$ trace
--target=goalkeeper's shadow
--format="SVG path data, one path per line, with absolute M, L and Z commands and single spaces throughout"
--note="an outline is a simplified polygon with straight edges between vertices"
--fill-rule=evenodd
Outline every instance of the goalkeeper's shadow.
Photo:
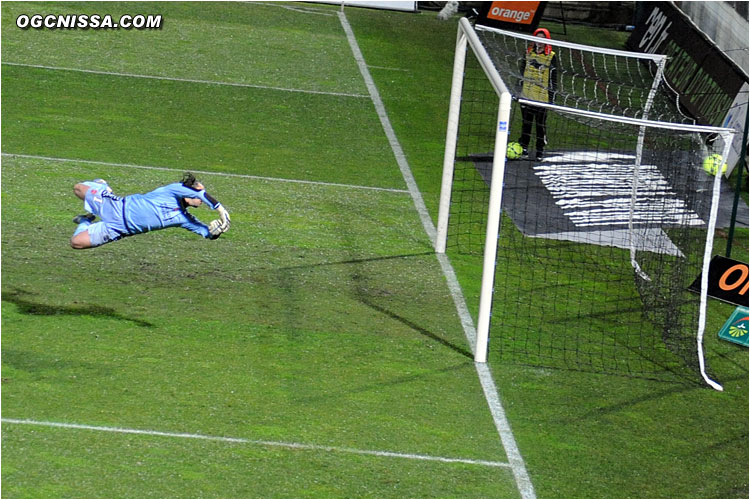
M 57 316 L 61 315 L 82 316 L 89 316 L 117 320 L 129 321 L 140 327 L 153 328 L 153 324 L 144 320 L 126 317 L 120 314 L 113 308 L 90 304 L 84 304 L 73 306 L 59 306 L 35 302 L 21 297 L 25 295 L 32 295 L 32 293 L 21 289 L 16 288 L 11 292 L 2 292 L 2 300 L 15 304 L 19 312 L 23 314 L 37 316 Z

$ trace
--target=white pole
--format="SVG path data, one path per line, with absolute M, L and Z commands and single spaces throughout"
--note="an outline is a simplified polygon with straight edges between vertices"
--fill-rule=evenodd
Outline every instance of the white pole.
M 734 135 L 732 132 L 720 134 L 725 144 L 722 153 L 722 161 L 716 172 L 713 185 L 712 198 L 707 231 L 707 235 L 702 266 L 700 297 L 699 321 L 696 342 L 700 373 L 705 382 L 716 391 L 723 391 L 723 386 L 709 377 L 706 370 L 703 341 L 706 323 L 708 282 L 710 265 L 713 252 L 713 244 L 720 194 L 720 189 L 723 163 L 730 150 Z
M 467 38 L 461 29 L 463 25 L 459 24 L 455 53 L 448 121 L 443 166 L 443 172 L 435 248 L 436 253 L 445 253 L 449 218 L 455 155 L 457 141 L 464 70 L 466 55 Z
M 641 268 L 636 259 L 636 246 L 633 221 L 638 194 L 640 173 L 646 129 L 645 125 L 639 126 L 639 132 L 636 149 L 636 154 L 632 184 L 631 199 L 628 222 L 628 236 L 629 240 L 631 264 L 637 274 L 646 281 L 651 281 L 651 279 Z M 643 115 L 643 119 L 647 121 L 658 87 L 660 86 L 663 75 L 666 59 L 662 59 L 656 63 L 657 65 L 657 70 L 646 102 L 644 106 Z
M 498 121 L 496 131 L 489 205 L 482 278 L 475 354 L 475 362 L 484 363 L 487 359 L 490 320 L 496 263 L 497 250 L 502 201 L 502 196 L 506 159 L 506 155 L 509 120 L 511 107 L 511 94 L 504 91 L 500 96 L 500 103 L 498 113 Z

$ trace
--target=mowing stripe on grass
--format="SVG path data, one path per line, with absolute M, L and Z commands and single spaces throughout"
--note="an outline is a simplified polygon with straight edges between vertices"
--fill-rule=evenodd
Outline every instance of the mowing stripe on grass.
M 474 459 L 446 457 L 372 450 L 365 450 L 353 448 L 289 442 L 272 441 L 186 433 L 166 432 L 161 431 L 112 427 L 30 420 L 6 418 L 1 418 L 2 423 L 40 426 L 93 431 L 163 437 L 214 441 L 303 450 L 345 453 L 393 458 L 399 458 L 423 461 L 430 461 L 448 463 L 457 463 L 490 467 L 509 468 L 510 464 L 502 462 Z
M 369 95 L 349 93 L 310 90 L 268 86 L 252 84 L 228 82 L 160 76 L 138 74 L 84 69 L 21 63 L 9 62 L 2 62 L 3 65 L 58 71 L 66 71 L 93 74 L 123 77 L 170 81 L 214 85 L 251 88 L 301 93 L 360 98 L 365 98 Z
M 384 105 L 347 19 L 342 9 L 338 14 L 342 25 L 383 127 L 426 232 L 432 243 L 435 243 L 436 229 L 427 210 L 422 197 L 399 142 L 389 120 Z M 488 405 L 508 458 L 519 492 L 523 498 L 536 498 L 536 494 L 501 403 L 497 389 L 489 367 L 486 363 L 475 363 L 476 368 Z M 438 254 L 438 260 L 445 276 L 467 338 L 474 352 L 475 348 L 475 328 L 453 268 L 447 256 Z
M 195 174 L 242 178 L 275 182 L 281 182 L 317 185 L 357 189 L 392 192 L 399 193 L 408 193 L 408 191 L 403 189 L 353 185 L 337 183 L 329 183 L 325 182 L 257 176 L 246 174 L 240 174 L 195 170 L 189 170 Z M 2 156 L 24 158 L 58 162 L 79 163 L 97 165 L 108 167 L 118 167 L 165 171 L 184 172 L 186 169 L 179 169 L 168 167 L 146 166 L 142 165 L 106 162 L 87 160 L 61 158 L 33 155 L 9 153 L 1 153 Z

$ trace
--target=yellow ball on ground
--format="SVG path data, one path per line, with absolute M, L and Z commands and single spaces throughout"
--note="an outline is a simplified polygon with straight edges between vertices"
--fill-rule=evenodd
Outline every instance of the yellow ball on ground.
M 727 169 L 727 164 L 723 162 L 722 156 L 718 154 L 712 154 L 705 158 L 703 162 L 703 169 L 711 175 L 716 175 L 717 171 L 719 167 L 723 163 L 722 169 L 722 173 L 725 173 Z
M 521 157 L 523 153 L 523 147 L 519 143 L 515 142 L 510 142 L 507 146 L 507 152 L 506 154 L 507 158 L 512 160 L 517 159 Z

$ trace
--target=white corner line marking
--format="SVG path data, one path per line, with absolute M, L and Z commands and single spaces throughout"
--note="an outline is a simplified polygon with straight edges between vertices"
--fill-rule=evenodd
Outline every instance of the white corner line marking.
M 393 151 L 426 232 L 432 243 L 435 244 L 436 230 L 397 138 L 388 118 L 385 108 L 351 28 L 343 11 L 339 11 L 338 15 L 356 60 Z M 510 462 L 510 466 L 522 498 L 535 499 L 536 494 L 503 408 L 489 366 L 485 363 L 474 363 L 491 413 L 502 443 Z M 467 339 L 474 352 L 475 349 L 475 328 L 467 307 L 461 288 L 448 257 L 443 254 L 436 254 L 447 281 Z
M 9 153 L 0 153 L 4 157 L 13 157 L 59 162 L 98 165 L 108 167 L 118 167 L 150 170 L 182 172 L 188 170 L 196 174 L 241 178 L 274 182 L 280 182 L 337 187 L 377 191 L 382 191 L 398 193 L 408 193 L 408 191 L 403 189 L 366 186 L 303 180 L 258 176 L 246 174 L 240 174 L 197 170 L 191 169 L 179 169 L 168 167 L 148 166 L 133 164 L 115 163 L 87 160 L 62 158 L 32 155 Z
M 130 73 L 64 67 L 10 62 L 1 62 L 5 65 L 59 71 L 64 71 L 103 75 L 122 77 L 147 79 L 213 85 L 250 88 L 289 92 L 359 98 L 368 98 L 368 95 L 351 93 L 309 90 L 241 83 L 171 77 L 152 75 L 146 75 Z
M 450 463 L 458 463 L 491 467 L 509 468 L 510 464 L 502 462 L 474 459 L 446 457 L 418 454 L 412 454 L 386 451 L 368 450 L 345 447 L 319 445 L 291 442 L 273 441 L 187 433 L 167 432 L 160 431 L 66 423 L 7 418 L 1 418 L 2 423 L 7 424 L 32 425 L 37 426 L 104 432 L 174 438 L 190 439 L 283 448 L 303 450 L 345 453 L 383 457 Z

